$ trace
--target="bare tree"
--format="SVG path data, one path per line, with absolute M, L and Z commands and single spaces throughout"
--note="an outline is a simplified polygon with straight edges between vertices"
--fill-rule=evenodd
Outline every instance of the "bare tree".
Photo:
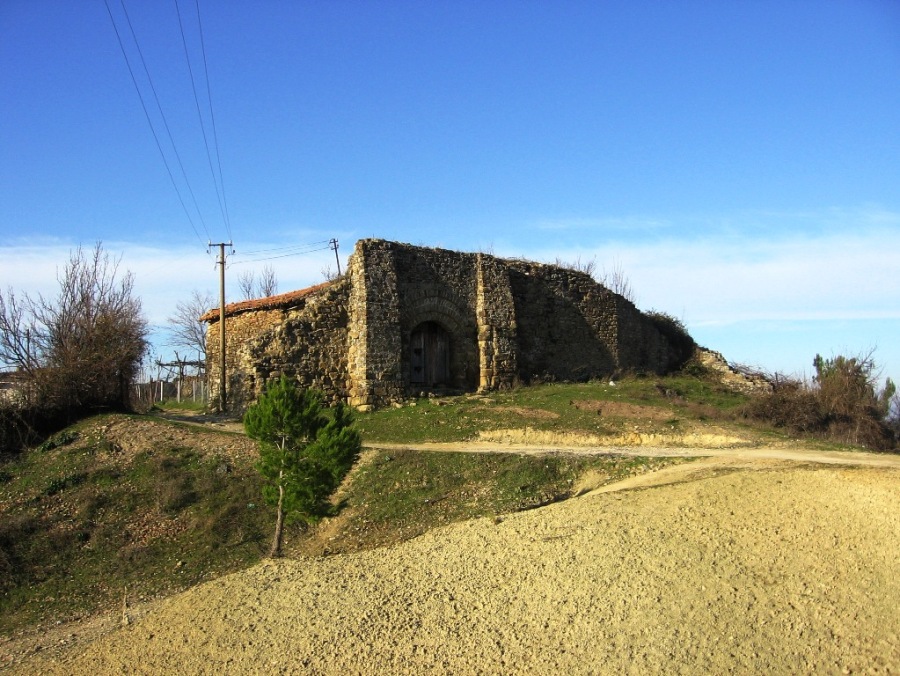
M 248 271 L 240 274 L 238 277 L 238 285 L 243 299 L 250 300 L 254 298 L 255 288 L 255 275 L 253 271 Z
M 277 277 L 274 270 L 271 266 L 267 265 L 262 272 L 258 280 L 253 271 L 241 273 L 238 278 L 238 285 L 243 298 L 247 300 L 275 295 L 277 292 L 278 284 Z
M 0 361 L 22 374 L 27 405 L 59 409 L 74 413 L 101 407 L 123 407 L 129 403 L 129 385 L 147 348 L 147 328 L 139 300 L 133 296 L 133 275 L 129 272 L 117 279 L 119 261 L 111 259 L 99 242 L 89 254 L 80 247 L 73 253 L 58 279 L 59 293 L 56 298 L 32 297 L 27 294 L 17 297 L 12 289 L 0 295 Z
M 172 346 L 185 348 L 190 354 L 199 354 L 201 362 L 206 360 L 206 328 L 199 318 L 208 311 L 216 306 L 213 297 L 209 292 L 201 292 L 194 290 L 190 299 L 176 303 L 175 312 L 168 319 L 170 326 L 170 341 Z
M 269 265 L 264 267 L 259 280 L 257 288 L 261 297 L 266 297 L 275 295 L 278 290 L 278 282 L 276 274 L 273 267 Z

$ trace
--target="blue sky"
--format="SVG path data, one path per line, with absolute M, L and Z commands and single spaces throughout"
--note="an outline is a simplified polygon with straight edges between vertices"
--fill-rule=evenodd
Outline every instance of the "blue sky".
M 108 3 L 179 191 L 174 189 L 145 116 L 103 0 L 2 0 L 0 9 L 0 287 L 49 293 L 71 247 L 101 241 L 132 271 L 149 320 L 161 328 L 175 304 L 195 290 L 216 292 L 217 276 L 205 243 L 233 239 L 236 253 L 228 259 L 228 296 L 237 301 L 237 274 L 274 266 L 281 292 L 319 282 L 334 255 L 328 250 L 264 261 L 255 251 L 299 247 L 337 237 L 343 260 L 358 238 L 371 237 L 547 261 L 595 259 L 600 271 L 624 270 L 641 308 L 666 311 L 683 319 L 697 340 L 734 361 L 808 376 L 813 356 L 876 351 L 876 359 L 896 381 L 900 374 L 900 4 L 886 0 L 742 2 L 389 2 L 200 2 L 202 32 L 219 156 L 215 155 L 195 0 L 178 1 L 200 105 L 195 102 L 175 2 L 124 2 L 188 181 L 181 175 L 119 0 Z M 220 176 L 227 205 L 227 220 L 215 188 Z M 204 131 L 212 146 L 211 163 L 203 143 Z

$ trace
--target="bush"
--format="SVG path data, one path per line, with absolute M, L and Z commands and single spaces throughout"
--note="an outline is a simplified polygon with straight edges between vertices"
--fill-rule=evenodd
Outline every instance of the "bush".
M 90 254 L 79 248 L 73 253 L 59 278 L 59 292 L 56 298 L 17 296 L 14 291 L 0 292 L 0 364 L 15 369 L 18 377 L 17 405 L 25 411 L 59 411 L 70 419 L 98 409 L 127 408 L 130 400 L 130 385 L 147 347 L 147 325 L 141 311 L 140 301 L 133 296 L 133 276 L 128 272 L 117 281 L 118 264 L 98 244 Z
M 767 422 L 772 425 L 798 435 L 811 434 L 823 434 L 827 429 L 826 417 L 818 399 L 815 394 L 800 381 L 789 379 L 782 379 L 774 381 L 772 392 L 752 398 L 739 412 L 745 417 Z
M 827 360 L 816 354 L 813 364 L 816 371 L 812 384 L 782 377 L 774 379 L 772 392 L 756 397 L 743 407 L 741 413 L 746 417 L 764 421 L 795 434 L 808 434 L 846 443 L 881 450 L 891 449 L 896 442 L 896 434 L 892 427 L 892 403 L 896 398 L 896 389 L 891 380 L 887 379 L 883 388 L 878 389 L 875 364 L 870 354 L 851 358 L 839 356 Z
M 52 407 L 41 408 L 33 407 L 27 408 L 7 403 L 0 403 L 0 456 L 7 455 L 14 455 L 23 449 L 36 444 L 67 424 L 68 414 L 64 411 Z

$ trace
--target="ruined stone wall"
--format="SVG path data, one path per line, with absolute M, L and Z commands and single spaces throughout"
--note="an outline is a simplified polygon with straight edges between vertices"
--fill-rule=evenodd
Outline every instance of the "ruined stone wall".
M 328 288 L 305 299 L 303 305 L 285 311 L 279 324 L 250 342 L 245 347 L 242 368 L 251 382 L 245 388 L 252 391 L 254 398 L 260 394 L 265 383 L 279 379 L 282 374 L 294 379 L 301 387 L 316 389 L 324 393 L 329 402 L 346 401 L 349 391 L 349 379 L 347 355 L 349 282 L 343 278 Z
M 397 290 L 400 298 L 401 370 L 404 382 L 410 381 L 410 336 L 416 328 L 426 322 L 436 322 L 450 334 L 450 387 L 462 390 L 473 390 L 477 387 L 479 364 L 477 349 L 477 331 L 475 311 L 476 293 L 476 255 L 386 243 L 391 246 L 397 271 Z
M 518 364 L 519 378 L 526 383 L 538 380 L 570 380 L 581 381 L 611 373 L 618 367 L 615 345 L 616 328 L 615 317 L 609 310 L 614 307 L 614 295 L 585 274 L 549 265 L 519 261 L 508 261 L 517 328 L 519 355 Z
M 401 363 L 400 306 L 397 288 L 397 272 L 390 248 L 379 245 L 380 241 L 364 240 L 359 242 L 349 262 L 347 275 L 350 283 L 349 305 L 348 356 L 350 382 L 350 404 L 362 410 L 368 410 L 380 404 L 401 399 L 404 393 Z
M 226 364 L 228 409 L 241 412 L 259 396 L 267 382 L 284 374 L 296 379 L 303 387 L 313 387 L 324 392 L 329 401 L 347 400 L 349 380 L 347 360 L 349 282 L 342 278 L 326 288 L 298 301 L 295 306 L 283 309 L 257 310 L 226 316 Z M 218 321 L 211 321 L 207 333 L 207 353 L 211 400 L 213 407 L 218 407 L 220 369 Z
M 662 371 L 672 367 L 674 351 L 655 325 L 627 300 L 602 286 L 584 273 L 544 264 L 420 247 L 380 240 L 358 241 L 344 277 L 328 286 L 261 300 L 262 305 L 249 309 L 240 303 L 226 320 L 228 329 L 229 409 L 242 410 L 260 394 L 266 382 L 285 373 L 304 386 L 323 390 L 331 400 L 343 399 L 364 410 L 386 405 L 414 394 L 411 373 L 412 335 L 422 327 L 438 326 L 449 345 L 445 386 L 456 391 L 491 390 L 539 380 L 583 380 L 607 376 L 619 370 Z M 214 398 L 218 391 L 218 321 L 209 319 L 208 344 L 210 384 Z M 275 302 L 284 304 L 279 309 L 264 309 Z
M 493 257 L 479 254 L 477 260 L 477 284 L 476 311 L 480 373 L 478 386 L 480 390 L 490 390 L 510 387 L 519 380 L 519 360 L 518 325 L 509 271 L 503 262 Z
M 244 346 L 275 328 L 282 321 L 283 313 L 278 310 L 270 310 L 245 313 L 226 317 L 225 321 L 226 335 L 226 393 L 229 410 L 242 410 L 242 403 L 252 397 L 252 392 L 246 392 L 247 381 L 242 367 L 246 362 Z M 210 321 L 207 331 L 207 368 L 211 407 L 218 409 L 220 405 L 219 399 L 221 378 L 220 335 L 220 324 L 218 320 Z
M 617 349 L 619 363 L 622 369 L 663 373 L 678 366 L 676 353 L 650 320 L 625 298 L 617 296 L 615 312 L 617 327 Z
M 462 390 L 476 388 L 478 379 L 477 328 L 475 323 L 476 255 L 429 249 L 380 240 L 363 240 L 358 243 L 349 263 L 349 275 L 352 288 L 350 296 L 350 343 L 351 404 L 364 410 L 405 398 L 410 380 L 410 336 L 417 327 L 426 322 L 435 322 L 448 332 L 451 340 L 450 359 L 451 386 Z

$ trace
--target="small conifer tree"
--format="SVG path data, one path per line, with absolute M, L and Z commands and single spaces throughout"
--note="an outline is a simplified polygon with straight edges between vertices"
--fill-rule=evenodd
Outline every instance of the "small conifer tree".
M 244 416 L 246 434 L 260 442 L 260 460 L 256 466 L 267 482 L 263 490 L 265 501 L 276 506 L 276 525 L 270 556 L 280 557 L 285 517 L 295 518 L 311 524 L 328 511 L 328 498 L 343 479 L 358 457 L 361 446 L 360 434 L 352 427 L 352 412 L 340 402 L 329 417 L 318 392 L 299 388 L 283 375 L 277 382 L 270 386 Z

